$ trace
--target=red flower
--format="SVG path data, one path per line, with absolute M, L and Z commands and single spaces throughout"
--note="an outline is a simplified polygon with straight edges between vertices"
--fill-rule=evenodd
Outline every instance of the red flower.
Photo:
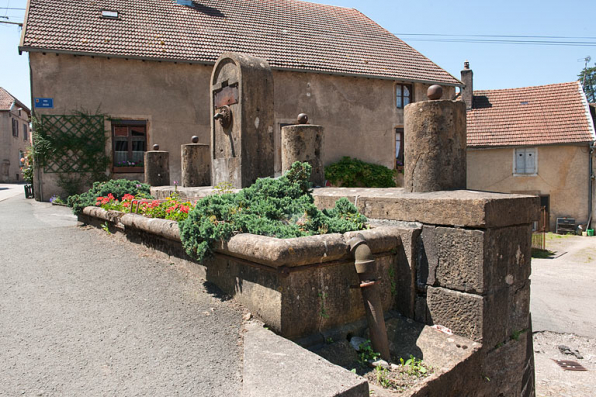
M 123 201 L 132 201 L 134 198 L 134 196 L 130 194 L 124 194 L 123 197 Z
M 112 193 L 109 193 L 107 197 L 109 201 L 110 200 L 115 200 L 115 198 Z
M 189 206 L 181 205 L 180 208 L 180 212 L 187 213 L 188 213 L 189 209 Z

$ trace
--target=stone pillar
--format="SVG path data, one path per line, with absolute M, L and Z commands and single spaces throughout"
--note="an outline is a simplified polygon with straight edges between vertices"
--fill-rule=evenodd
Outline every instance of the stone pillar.
M 214 67 L 211 79 L 211 107 L 212 111 L 211 134 L 212 184 L 217 185 L 223 182 L 231 183 L 235 188 L 244 188 L 254 183 L 257 178 L 274 176 L 274 140 L 273 129 L 275 118 L 273 102 L 274 94 L 273 75 L 266 60 L 242 54 L 232 53 L 225 53 L 220 56 Z
M 158 145 L 154 145 L 154 150 L 145 152 L 144 158 L 145 170 L 145 183 L 146 183 L 152 186 L 170 186 L 169 163 L 169 151 L 160 151 Z
M 306 124 L 299 124 L 282 127 L 281 136 L 281 152 L 282 174 L 291 168 L 292 164 L 297 161 L 309 163 L 312 167 L 312 173 L 310 179 L 314 186 L 324 186 L 325 177 L 323 164 L 321 159 L 322 157 L 322 145 L 324 128 L 322 126 Z
M 433 100 L 413 103 L 406 106 L 404 111 L 405 127 L 405 164 L 404 187 L 407 192 L 426 192 L 448 190 L 466 189 L 466 105 L 463 101 L 441 100 Z
M 181 183 L 183 187 L 188 187 L 209 186 L 211 181 L 211 161 L 209 149 L 210 145 L 198 143 L 198 137 L 193 137 L 193 143 L 181 145 L 181 165 L 182 179 Z

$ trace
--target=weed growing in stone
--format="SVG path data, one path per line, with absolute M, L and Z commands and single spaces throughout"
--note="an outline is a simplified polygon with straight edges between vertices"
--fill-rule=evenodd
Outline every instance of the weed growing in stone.
M 424 364 L 421 359 L 417 359 L 412 355 L 410 355 L 410 358 L 404 362 L 404 358 L 400 358 L 400 364 L 405 367 L 409 367 L 406 371 L 408 375 L 412 375 L 418 377 L 425 375 L 429 371 Z
M 101 228 L 109 235 L 113 234 L 110 232 L 108 222 L 105 222 L 105 223 L 101 225 Z
M 377 361 L 380 357 L 380 353 L 376 352 L 372 349 L 371 341 L 367 339 L 367 341 L 359 345 L 359 360 L 362 365 L 367 365 L 369 361 Z

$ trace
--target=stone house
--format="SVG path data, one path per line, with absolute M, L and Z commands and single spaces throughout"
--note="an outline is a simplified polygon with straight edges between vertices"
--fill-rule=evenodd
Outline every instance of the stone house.
M 473 91 L 473 100 L 467 114 L 467 160 L 468 164 L 467 185 L 469 189 L 510 193 L 520 193 L 538 195 L 547 213 L 547 227 L 555 232 L 557 218 L 573 218 L 576 225 L 585 224 L 594 212 L 594 149 L 595 134 L 593 118 L 580 81 L 549 85 L 509 89 Z M 472 99 L 468 87 L 472 88 L 472 71 L 465 68 L 462 72 L 462 80 L 466 85 L 462 95 L 468 105 Z
M 0 86 L 0 181 L 5 183 L 8 182 L 19 182 L 23 180 L 21 168 L 23 165 L 21 159 L 23 159 L 27 149 L 31 143 L 31 131 L 29 122 L 30 118 L 30 109 Z
M 19 50 L 29 52 L 33 98 L 46 98 L 51 106 L 34 108 L 36 115 L 67 115 L 78 109 L 98 110 L 109 116 L 105 125 L 110 137 L 106 146 L 112 161 L 109 171 L 112 177 L 142 178 L 142 168 L 118 167 L 122 161 L 137 163 L 146 149 L 156 143 L 170 154 L 170 180 L 180 180 L 180 146 L 196 134 L 202 144 L 210 141 L 210 117 L 209 84 L 213 65 L 222 52 L 241 52 L 266 59 L 273 70 L 275 122 L 276 172 L 281 171 L 280 130 L 282 126 L 294 122 L 300 112 L 308 113 L 311 123 L 325 126 L 324 164 L 331 164 L 346 155 L 393 168 L 403 162 L 403 107 L 410 102 L 426 99 L 426 89 L 433 84 L 443 85 L 445 98 L 452 98 L 461 82 L 357 10 L 293 0 L 192 1 L 188 0 L 132 0 L 122 1 L 29 0 Z M 55 174 L 40 172 L 41 185 L 35 190 L 46 200 L 58 191 Z

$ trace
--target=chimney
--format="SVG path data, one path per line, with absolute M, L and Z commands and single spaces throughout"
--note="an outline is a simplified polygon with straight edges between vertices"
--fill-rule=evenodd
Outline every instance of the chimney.
M 464 63 L 464 68 L 461 72 L 461 80 L 464 84 L 464 86 L 461 90 L 462 98 L 466 105 L 466 109 L 468 110 L 472 109 L 473 103 L 473 71 L 469 67 L 469 61 L 466 60 Z

